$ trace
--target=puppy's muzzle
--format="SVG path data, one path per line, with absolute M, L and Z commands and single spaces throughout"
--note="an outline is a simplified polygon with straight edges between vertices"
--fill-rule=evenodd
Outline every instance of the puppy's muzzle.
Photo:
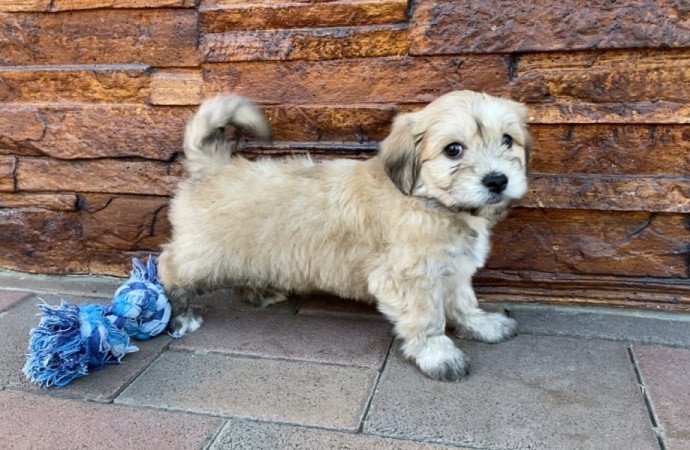
M 495 172 L 491 172 L 482 179 L 482 184 L 486 187 L 489 192 L 489 197 L 485 204 L 493 204 L 500 203 L 504 197 L 503 193 L 508 185 L 508 177 L 501 173 Z
M 485 176 L 482 180 L 483 185 L 486 186 L 491 193 L 498 194 L 502 193 L 506 188 L 508 184 L 508 180 L 507 176 L 501 173 L 493 172 Z

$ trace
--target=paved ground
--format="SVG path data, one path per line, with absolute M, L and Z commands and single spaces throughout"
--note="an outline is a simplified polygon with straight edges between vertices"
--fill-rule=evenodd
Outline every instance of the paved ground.
M 472 358 L 472 375 L 457 384 L 429 381 L 399 355 L 398 344 L 390 335 L 390 326 L 372 309 L 354 304 L 335 304 L 325 299 L 305 299 L 260 311 L 244 305 L 221 292 L 200 302 L 206 322 L 200 331 L 175 341 L 165 335 L 140 345 L 141 352 L 126 356 L 125 364 L 94 373 L 61 390 L 40 390 L 24 382 L 21 373 L 29 330 L 37 321 L 36 306 L 40 298 L 52 304 L 60 299 L 106 303 L 120 280 L 99 278 L 25 276 L 0 271 L 0 448 L 165 448 L 212 448 L 283 449 L 287 448 L 424 449 L 455 447 L 497 449 L 529 448 L 534 449 L 690 449 L 690 349 L 690 319 L 689 315 L 639 314 L 533 306 L 503 305 L 521 324 L 521 335 L 508 342 L 494 345 L 457 341 Z

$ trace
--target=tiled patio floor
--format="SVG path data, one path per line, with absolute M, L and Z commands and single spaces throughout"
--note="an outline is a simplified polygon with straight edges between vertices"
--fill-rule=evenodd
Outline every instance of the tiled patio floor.
M 142 351 L 125 357 L 125 363 L 81 378 L 62 390 L 43 390 L 27 384 L 21 374 L 30 329 L 37 321 L 35 306 L 41 299 L 53 304 L 61 297 L 74 301 L 106 302 L 121 280 L 105 278 L 32 276 L 2 272 L 0 276 L 0 448 L 124 448 L 175 449 L 180 448 L 285 449 L 289 448 L 418 449 L 456 447 L 490 449 L 690 449 L 690 314 L 637 314 L 600 309 L 588 310 L 530 305 L 500 305 L 521 323 L 521 335 L 508 342 L 494 345 L 465 341 L 456 342 L 472 359 L 471 376 L 455 384 L 430 381 L 400 355 L 387 322 L 372 308 L 350 303 L 334 305 L 318 297 L 260 310 L 244 305 L 222 291 L 201 301 L 205 323 L 199 331 L 174 341 L 166 335 L 138 345 Z

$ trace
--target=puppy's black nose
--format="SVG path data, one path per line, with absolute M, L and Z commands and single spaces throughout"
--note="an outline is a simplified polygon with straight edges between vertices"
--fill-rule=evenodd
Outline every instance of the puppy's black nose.
M 500 173 L 493 172 L 483 177 L 482 182 L 491 192 L 496 193 L 500 193 L 504 191 L 508 183 L 508 179 L 505 175 Z

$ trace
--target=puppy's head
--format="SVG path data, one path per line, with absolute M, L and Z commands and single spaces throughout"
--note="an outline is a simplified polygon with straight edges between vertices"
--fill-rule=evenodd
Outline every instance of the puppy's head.
M 524 195 L 527 188 L 527 163 L 530 140 L 526 126 L 526 107 L 520 103 L 470 91 L 458 91 L 444 95 L 417 112 L 402 114 L 396 117 L 390 134 L 381 144 L 379 154 L 389 177 L 404 194 L 422 197 L 435 201 L 451 209 L 470 210 L 489 205 L 508 204 Z

